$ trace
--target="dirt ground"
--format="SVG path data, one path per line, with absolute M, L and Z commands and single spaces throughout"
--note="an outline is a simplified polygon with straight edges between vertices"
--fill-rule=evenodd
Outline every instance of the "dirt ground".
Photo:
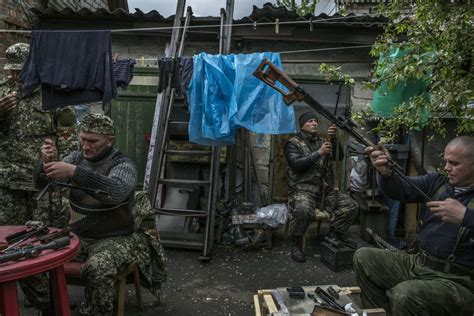
M 203 264 L 199 259 L 200 252 L 174 249 L 167 249 L 168 265 L 168 281 L 163 284 L 161 304 L 143 287 L 142 291 L 144 298 L 144 308 L 140 312 L 135 296 L 135 291 L 133 285 L 127 286 L 126 315 L 158 315 L 162 316 L 213 315 L 227 316 L 236 315 L 254 315 L 253 296 L 260 289 L 270 289 L 278 287 L 322 285 L 333 284 L 341 286 L 356 286 L 354 272 L 350 270 L 335 273 L 321 263 L 319 253 L 319 243 L 321 238 L 310 234 L 306 244 L 307 262 L 298 264 L 289 258 L 289 244 L 282 228 L 273 232 L 273 247 L 268 250 L 257 250 L 245 251 L 241 249 L 219 245 L 214 250 L 212 260 Z M 70 285 L 69 290 L 70 301 L 73 306 L 82 300 L 83 288 Z M 352 226 L 350 231 L 354 237 L 358 232 L 358 226 Z M 31 315 L 31 309 L 22 308 L 22 315 Z M 22 307 L 23 297 L 19 303 Z

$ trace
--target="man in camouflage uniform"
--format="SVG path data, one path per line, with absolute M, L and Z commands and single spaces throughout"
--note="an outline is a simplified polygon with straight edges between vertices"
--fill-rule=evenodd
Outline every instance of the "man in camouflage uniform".
M 333 152 L 331 141 L 321 139 L 317 134 L 318 120 L 315 111 L 309 111 L 302 114 L 299 119 L 299 126 L 302 131 L 288 141 L 285 148 L 285 154 L 288 164 L 289 208 L 289 226 L 291 242 L 291 258 L 296 262 L 305 262 L 305 255 L 302 250 L 303 235 L 310 224 L 316 219 L 316 212 L 321 203 L 321 191 L 323 182 L 327 184 L 324 196 L 324 210 L 331 214 L 330 237 L 344 239 L 344 234 L 357 216 L 358 204 L 346 194 L 335 190 L 333 186 L 333 175 L 331 165 L 324 165 L 324 157 L 329 157 Z M 333 124 L 328 130 L 328 138 L 336 134 L 336 128 Z
M 58 110 L 46 112 L 41 110 L 41 93 L 40 88 L 27 96 L 22 94 L 19 76 L 22 66 L 28 56 L 29 44 L 19 43 L 11 46 L 6 51 L 6 63 L 4 69 L 9 70 L 11 75 L 0 83 L 0 225 L 22 225 L 29 220 L 41 221 L 49 226 L 64 227 L 68 223 L 69 212 L 61 197 L 47 196 L 37 202 L 32 198 L 37 191 L 34 187 L 31 175 L 36 161 L 39 155 L 39 148 L 45 139 L 49 139 L 57 145 L 59 157 L 78 147 L 76 133 L 75 114 L 73 108 L 69 107 Z M 40 276 L 29 278 L 27 283 L 21 280 L 20 284 L 29 302 L 39 309 L 46 308 L 49 300 L 48 282 L 44 274 Z
M 48 179 L 61 179 L 76 187 L 70 189 L 69 196 L 71 207 L 70 229 L 81 239 L 81 250 L 80 257 L 85 260 L 81 273 L 85 280 L 85 291 L 84 300 L 79 307 L 79 314 L 84 315 L 112 315 L 117 274 L 125 269 L 135 258 L 134 222 L 132 213 L 137 175 L 135 164 L 112 147 L 116 139 L 113 121 L 105 115 L 95 113 L 84 116 L 81 120 L 79 138 L 82 151 L 74 151 L 61 161 L 50 161 L 57 153 L 56 145 L 46 140 L 41 149 L 42 161 L 35 170 L 34 179 L 37 186 L 41 188 Z

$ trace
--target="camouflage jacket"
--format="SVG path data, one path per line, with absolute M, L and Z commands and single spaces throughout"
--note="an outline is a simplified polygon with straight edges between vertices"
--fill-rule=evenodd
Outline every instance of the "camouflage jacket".
M 324 170 L 324 161 L 317 151 L 322 145 L 324 140 L 317 136 L 312 138 L 300 133 L 289 140 L 285 147 L 285 154 L 288 164 L 288 179 L 289 193 L 291 194 L 298 191 L 302 191 L 314 194 L 319 192 L 322 181 L 325 180 L 331 189 L 333 185 L 333 174 L 331 164 L 328 165 L 327 170 Z
M 26 96 L 22 95 L 20 87 L 7 77 L 7 80 L 0 83 L 0 99 L 16 90 L 17 96 L 17 104 L 15 108 L 8 112 L 0 114 L 0 187 L 6 187 L 12 189 L 34 191 L 34 187 L 32 179 L 32 174 L 35 163 L 40 157 L 40 148 L 47 137 L 55 142 L 58 149 L 59 159 L 63 158 L 73 150 L 77 150 L 78 144 L 75 113 L 73 107 L 68 107 L 47 111 L 41 110 L 41 92 L 39 88 L 31 94 Z

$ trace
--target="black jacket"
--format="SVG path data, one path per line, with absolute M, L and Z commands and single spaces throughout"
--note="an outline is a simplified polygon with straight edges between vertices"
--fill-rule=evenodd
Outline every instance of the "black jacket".
M 313 137 L 309 137 L 305 134 L 299 133 L 288 141 L 285 147 L 285 156 L 288 163 L 288 184 L 290 193 L 297 191 L 304 191 L 313 194 L 318 191 L 322 181 L 326 181 L 332 188 L 333 178 L 332 169 L 330 165 L 324 170 L 325 167 L 323 163 L 324 159 L 319 155 L 318 150 L 324 142 L 324 140 L 317 136 Z M 335 153 L 331 156 L 334 157 Z

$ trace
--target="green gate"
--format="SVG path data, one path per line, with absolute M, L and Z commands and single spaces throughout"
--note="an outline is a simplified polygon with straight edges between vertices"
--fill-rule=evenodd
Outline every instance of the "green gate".
M 111 111 L 111 116 L 116 125 L 117 139 L 116 148 L 129 157 L 134 160 L 137 166 L 138 176 L 137 189 L 141 189 L 143 185 L 148 152 L 149 141 L 151 134 L 157 94 L 158 72 L 158 68 L 135 68 L 134 73 L 134 77 L 127 89 L 118 88 L 118 98 L 112 102 Z

